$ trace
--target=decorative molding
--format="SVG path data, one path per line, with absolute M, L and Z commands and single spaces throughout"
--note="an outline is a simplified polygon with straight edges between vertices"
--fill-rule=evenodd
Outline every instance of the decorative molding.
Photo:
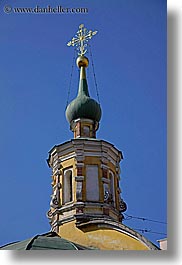
M 85 157 L 83 154 L 83 152 L 81 155 L 77 153 L 75 156 L 75 157 L 77 161 L 77 162 L 81 162 L 84 161 Z
M 70 222 L 74 220 L 75 220 L 75 214 L 70 216 L 64 218 L 64 219 L 59 220 L 57 223 L 59 226 L 64 224 L 65 223 Z
M 109 184 L 110 183 L 110 179 L 102 177 L 101 180 L 105 183 Z
M 76 158 L 78 162 L 82 162 L 85 156 L 96 156 L 101 158 L 102 163 L 107 163 L 108 159 L 116 166 L 118 166 L 118 163 L 121 159 L 121 152 L 117 149 L 111 144 L 105 141 L 91 138 L 78 138 L 80 139 L 75 139 L 65 143 L 57 146 L 52 150 L 52 155 L 51 152 L 48 161 L 49 165 L 53 166 L 54 161 L 56 160 L 60 163 L 76 156 Z M 53 156 L 54 153 L 54 158 Z M 56 158 L 55 156 L 56 153 Z M 61 159 L 59 158 L 62 157 Z
M 51 219 L 53 215 L 53 212 L 51 210 L 50 208 L 46 215 L 49 219 Z
M 104 169 L 109 169 L 109 167 L 107 165 L 103 164 L 101 164 L 101 168 Z
M 118 193 L 120 194 L 121 192 L 121 188 L 119 187 L 118 186 L 116 190 L 117 192 Z
M 71 166 L 63 170 L 64 174 L 64 176 L 66 172 L 71 171 L 73 174 L 73 166 L 71 164 Z
M 83 182 L 81 181 L 77 181 L 76 190 L 76 200 L 78 201 L 82 201 L 83 195 L 82 197 L 83 190 L 82 192 L 83 188 Z
M 120 166 L 117 165 L 116 167 L 116 171 L 119 175 L 120 174 L 120 170 L 121 172 L 120 167 Z
M 72 158 L 76 157 L 76 154 L 74 153 L 72 154 L 70 156 L 70 154 L 66 156 L 64 156 L 64 157 L 59 159 L 60 163 Z
M 75 202 L 74 205 L 76 207 L 84 207 L 85 205 L 86 204 L 82 201 L 78 202 Z
M 75 166 L 78 167 L 84 167 L 85 164 L 82 162 L 77 162 Z
M 74 203 L 73 202 L 69 202 L 63 205 L 58 209 L 59 213 L 65 212 L 68 211 L 73 210 L 74 206 Z
M 59 176 L 61 175 L 60 170 L 57 169 L 59 168 L 56 168 L 54 174 L 54 175 Z
M 83 181 L 85 177 L 83 176 L 75 176 L 75 181 Z

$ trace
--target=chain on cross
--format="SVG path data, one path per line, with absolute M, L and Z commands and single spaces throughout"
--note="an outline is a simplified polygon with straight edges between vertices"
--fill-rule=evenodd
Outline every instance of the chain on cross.
M 89 40 L 90 39 L 97 33 L 97 31 L 87 30 L 88 29 L 84 28 L 84 24 L 81 24 L 79 27 L 79 31 L 78 29 L 76 36 L 72 38 L 73 39 L 66 44 L 69 46 L 76 46 L 78 51 L 79 51 L 78 54 L 79 55 L 83 56 L 87 51 L 86 47 Z

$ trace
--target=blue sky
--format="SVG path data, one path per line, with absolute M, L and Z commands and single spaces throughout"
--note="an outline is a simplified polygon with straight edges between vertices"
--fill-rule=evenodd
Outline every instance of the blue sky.
M 63 143 L 73 137 L 65 117 L 65 107 L 68 93 L 74 49 L 65 44 L 70 40 L 77 30 L 78 26 L 83 22 L 88 29 L 98 30 L 98 34 L 91 40 L 92 51 L 100 101 L 103 113 L 97 138 L 103 139 L 112 143 L 123 152 L 124 158 L 121 164 L 121 183 L 122 195 L 128 206 L 126 214 L 166 222 L 167 208 L 167 192 L 166 137 L 167 116 L 166 61 L 166 0 L 149 0 L 77 1 L 47 1 L 35 0 L 20 1 L 2 0 L 0 4 L 0 87 L 1 91 L 0 104 L 1 135 L 0 142 L 0 162 L 1 166 L 0 177 L 1 181 L 0 190 L 1 209 L 0 228 L 0 245 L 10 242 L 25 239 L 39 233 L 47 232 L 50 228 L 46 215 L 49 205 L 51 190 L 51 172 L 46 163 L 48 152 L 55 144 Z M 64 7 L 88 7 L 88 14 L 5 14 L 2 9 L 6 5 L 14 7 L 56 6 L 60 4 Z M 131 219 L 123 223 L 135 229 L 145 229 L 162 234 L 150 233 L 143 233 L 147 238 L 157 244 L 156 240 L 164 237 L 168 226 L 158 223 Z M 70 95 L 70 100 L 76 96 L 78 85 L 78 70 L 75 64 Z M 90 95 L 97 99 L 92 72 L 91 63 L 87 73 Z

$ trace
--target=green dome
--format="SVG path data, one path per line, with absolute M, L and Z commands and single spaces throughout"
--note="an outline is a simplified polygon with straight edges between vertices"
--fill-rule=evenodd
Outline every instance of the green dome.
M 91 98 L 90 98 L 88 90 L 87 81 L 85 75 L 85 69 L 83 66 L 81 69 L 80 77 L 80 81 L 78 94 L 76 98 L 67 106 L 66 113 L 66 117 L 69 123 L 70 123 L 74 120 L 78 119 L 79 118 L 84 118 L 93 120 L 99 122 L 101 118 L 101 108 L 99 103 L 97 103 L 97 101 Z
M 93 99 L 87 96 L 83 95 L 84 96 L 79 96 L 71 102 L 68 106 L 66 110 L 66 117 L 70 124 L 70 122 L 79 118 L 85 118 L 97 121 L 98 122 L 100 121 L 101 117 L 101 111 L 100 104 L 99 104 Z
M 88 250 L 90 249 L 91 250 L 92 248 L 87 247 L 79 245 L 80 244 L 74 243 L 72 242 L 60 237 L 57 233 L 53 232 L 49 232 L 41 235 L 37 235 L 32 238 L 25 240 L 8 244 L 4 246 L 0 247 L 1 250 Z

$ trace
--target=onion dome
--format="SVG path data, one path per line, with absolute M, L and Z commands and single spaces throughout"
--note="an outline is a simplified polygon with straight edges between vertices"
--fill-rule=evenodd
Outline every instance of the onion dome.
M 85 68 L 87 67 L 89 62 L 87 57 L 83 56 L 79 56 L 77 59 L 77 65 L 80 69 L 80 77 L 78 93 L 76 98 L 67 106 L 66 113 L 66 117 L 69 123 L 70 123 L 74 120 L 81 118 L 90 119 L 94 121 L 99 122 L 101 118 L 101 108 L 99 103 L 95 100 L 90 97 L 87 84 Z

